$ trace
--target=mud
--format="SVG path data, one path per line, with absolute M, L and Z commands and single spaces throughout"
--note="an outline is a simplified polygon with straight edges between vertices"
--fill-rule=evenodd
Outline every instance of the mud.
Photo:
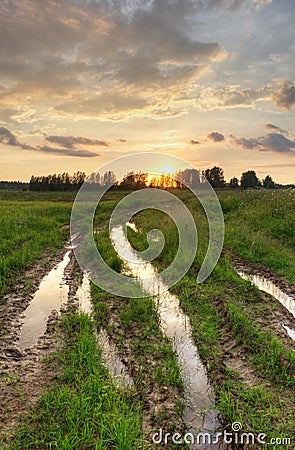
M 67 299 L 69 290 L 69 286 L 64 279 L 64 272 L 67 266 L 70 262 L 70 251 L 67 251 L 62 261 L 47 274 L 41 282 L 28 307 L 24 313 L 24 320 L 22 324 L 19 338 L 17 344 L 18 348 L 21 350 L 32 347 L 38 338 L 44 334 L 48 318 L 52 310 L 60 310 L 62 305 Z
M 218 420 L 218 412 L 214 407 L 214 394 L 209 382 L 206 371 L 198 354 L 198 351 L 192 339 L 192 332 L 189 318 L 185 315 L 180 307 L 178 298 L 170 293 L 162 281 L 156 280 L 157 272 L 153 266 L 137 257 L 124 234 L 123 227 L 120 226 L 112 229 L 111 238 L 115 249 L 120 256 L 124 258 L 126 268 L 139 282 L 144 290 L 151 295 L 160 292 L 162 294 L 154 298 L 159 316 L 159 322 L 162 332 L 170 339 L 176 353 L 182 376 L 185 386 L 185 399 L 186 405 L 184 413 L 184 420 L 188 430 L 193 434 L 200 432 L 207 432 L 213 435 L 222 426 Z M 202 447 L 197 444 L 189 447 L 196 449 L 208 447 L 204 446 Z M 219 447 L 211 445 L 212 450 Z M 129 222 L 127 226 L 131 227 L 136 230 Z
M 241 278 L 248 280 L 259 289 L 261 301 L 265 306 L 263 317 L 255 318 L 257 323 L 262 327 L 272 331 L 289 346 L 290 340 L 294 341 L 295 331 L 295 287 L 290 284 L 286 278 L 279 276 L 263 266 L 258 268 L 251 264 L 239 258 L 232 256 L 233 264 L 236 271 Z
M 235 269 L 243 272 L 247 274 L 256 275 L 260 276 L 269 280 L 270 281 L 288 296 L 295 300 L 295 287 L 289 282 L 287 278 L 279 275 L 272 271 L 268 267 L 258 264 L 254 265 L 254 264 L 241 258 L 234 255 L 228 252 L 228 253 L 232 260 Z
M 39 338 L 33 349 L 30 349 L 23 353 L 14 347 L 10 347 L 1 352 L 0 371 L 0 396 L 1 400 L 0 419 L 0 437 L 2 437 L 4 445 L 13 433 L 15 428 L 23 416 L 30 408 L 36 404 L 40 396 L 44 391 L 54 380 L 53 372 L 50 367 L 50 363 L 44 358 L 56 349 L 56 342 L 55 335 L 57 319 L 57 313 L 55 310 L 49 318 L 45 334 Z
M 119 357 L 117 348 L 113 340 L 108 335 L 105 329 L 102 327 L 96 335 L 98 343 L 102 351 L 102 357 L 104 364 L 107 368 L 115 383 L 122 387 L 128 387 L 134 384 L 132 378 L 129 374 L 126 367 Z M 78 310 L 91 317 L 93 316 L 93 308 L 91 294 L 90 281 L 89 274 L 85 273 L 84 272 L 82 281 L 79 285 L 73 299 L 78 301 Z
M 134 381 L 135 389 L 134 396 L 139 398 L 144 403 L 143 418 L 143 432 L 146 437 L 146 443 L 151 445 L 147 448 L 156 448 L 152 443 L 152 435 L 161 428 L 174 433 L 176 429 L 179 433 L 185 432 L 184 424 L 177 410 L 177 405 L 183 404 L 183 395 L 177 387 L 159 385 L 155 380 L 152 374 L 158 362 L 148 354 L 137 354 L 134 346 L 137 341 L 142 340 L 142 335 L 140 329 L 135 325 L 128 328 L 124 327 L 121 323 L 120 315 L 122 307 L 122 299 L 115 297 L 110 297 L 107 301 L 109 309 L 107 328 L 111 331 L 112 340 L 115 344 L 120 359 L 127 368 L 128 372 Z M 153 344 L 157 345 L 157 338 L 153 337 Z M 171 448 L 167 445 L 167 449 Z
M 0 307 L 0 396 L 1 400 L 0 421 L 0 437 L 3 441 L 3 445 L 8 442 L 16 427 L 27 411 L 36 404 L 44 390 L 51 385 L 57 375 L 57 371 L 52 369 L 47 357 L 53 353 L 59 346 L 57 329 L 62 314 L 66 314 L 72 307 L 78 307 L 85 313 L 89 314 L 92 310 L 90 288 L 90 283 L 87 273 L 83 276 L 74 256 L 71 245 L 67 244 L 57 257 L 53 258 L 45 256 L 43 260 L 39 260 L 22 275 L 2 300 Z M 115 380 L 123 386 L 132 384 L 132 378 L 126 373 L 126 369 L 117 356 L 113 343 L 103 333 L 97 338 L 103 348 L 106 364 Z M 25 289 L 26 283 L 22 280 L 31 280 L 30 287 Z
M 32 280 L 30 288 L 25 290 L 24 281 L 19 281 L 5 296 L 0 308 L 0 319 L 1 323 L 0 336 L 0 396 L 1 400 L 0 419 L 0 436 L 3 440 L 3 445 L 8 441 L 18 423 L 27 411 L 36 404 L 44 390 L 53 382 L 57 372 L 52 370 L 48 357 L 57 347 L 56 332 L 60 315 L 55 308 L 49 313 L 45 329 L 29 348 L 23 349 L 18 348 L 18 341 L 23 322 L 25 311 L 34 297 L 42 278 L 62 261 L 68 249 L 64 248 L 57 257 L 53 258 L 45 256 L 43 260 L 39 261 L 25 273 L 21 278 Z M 71 252 L 70 258 L 64 273 L 66 279 L 72 279 L 72 275 L 76 262 Z
M 10 288 L 0 301 L 0 354 L 2 354 L 3 350 L 8 348 L 13 347 L 19 336 L 23 320 L 23 316 L 22 315 L 29 305 L 44 276 L 58 264 L 62 261 L 67 249 L 63 249 L 54 259 L 49 252 L 45 253 L 43 258 L 36 261 L 26 272 L 16 276 L 14 285 L 10 287 Z

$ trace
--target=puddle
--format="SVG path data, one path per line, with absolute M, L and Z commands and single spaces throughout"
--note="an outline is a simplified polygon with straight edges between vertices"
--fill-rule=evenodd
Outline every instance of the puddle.
M 138 232 L 138 230 L 136 226 L 133 222 L 130 222 L 126 223 L 126 225 L 127 226 L 133 230 L 133 231 Z
M 286 331 L 290 338 L 295 341 L 295 331 L 288 327 L 289 326 L 283 325 L 283 327 Z
M 128 373 L 126 367 L 120 359 L 115 344 L 110 339 L 105 330 L 101 329 L 100 333 L 96 335 L 98 343 L 102 350 L 102 357 L 103 361 L 115 383 L 123 387 L 129 386 L 133 384 L 133 380 Z M 88 314 L 91 318 L 93 311 L 91 296 L 90 281 L 89 274 L 84 273 L 82 283 L 78 288 L 75 297 L 78 301 L 79 309 L 82 313 Z
M 263 276 L 255 274 L 251 274 L 240 270 L 237 270 L 238 275 L 245 280 L 249 281 L 261 290 L 269 294 L 279 301 L 293 316 L 295 319 L 295 300 L 290 296 L 284 292 L 271 281 L 267 278 Z M 282 326 L 287 332 L 290 337 L 295 341 L 295 331 L 285 325 Z
M 69 286 L 64 280 L 64 271 L 70 260 L 70 256 L 71 251 L 67 251 L 62 261 L 58 264 L 44 277 L 39 286 L 39 288 L 34 295 L 32 300 L 25 312 L 25 318 L 21 330 L 19 341 L 17 344 L 20 351 L 30 347 L 36 342 L 39 337 L 43 335 L 46 329 L 46 324 L 49 316 L 54 309 L 59 310 L 62 305 L 67 299 L 69 290 Z
M 121 360 L 117 353 L 117 349 L 115 345 L 109 338 L 109 337 L 104 329 L 101 330 L 97 338 L 99 344 L 102 349 L 102 356 L 104 363 L 115 382 L 116 383 L 123 387 L 125 387 L 133 385 L 133 380 L 129 375 L 127 371 L 126 367 Z
M 92 305 L 91 298 L 90 285 L 90 281 L 88 273 L 84 273 L 82 283 L 78 288 L 76 292 L 75 297 L 78 301 L 78 307 L 80 311 L 91 316 L 92 314 Z
M 188 430 L 194 434 L 197 432 L 207 432 L 213 435 L 221 427 L 217 417 L 218 412 L 214 408 L 214 396 L 213 391 L 209 384 L 205 368 L 201 361 L 196 347 L 192 339 L 191 328 L 189 318 L 181 311 L 178 297 L 167 291 L 155 298 L 159 315 L 161 329 L 172 341 L 180 365 L 182 376 L 186 386 L 185 390 L 186 404 L 184 419 L 187 426 Z M 165 291 L 165 286 L 158 278 L 156 282 L 149 281 L 157 275 L 157 271 L 152 265 L 138 258 L 124 235 L 123 226 L 112 228 L 111 237 L 115 249 L 120 256 L 124 255 L 127 270 L 132 275 L 138 279 L 143 289 L 150 295 L 155 295 L 159 292 Z M 219 448 L 216 444 L 206 445 L 195 445 L 189 448 L 202 449 L 215 449 Z

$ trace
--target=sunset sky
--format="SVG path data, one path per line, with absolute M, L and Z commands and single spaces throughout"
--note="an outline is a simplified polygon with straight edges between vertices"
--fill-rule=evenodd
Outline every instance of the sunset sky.
M 152 151 L 170 154 L 185 159 L 201 170 L 218 164 L 224 169 L 227 180 L 253 168 L 261 179 L 270 174 L 279 183 L 295 183 L 295 136 L 294 121 L 295 99 L 295 0 L 0 0 L 0 180 L 29 180 L 30 176 L 81 170 L 91 173 L 107 162 L 124 155 Z M 159 170 L 165 166 L 165 161 L 159 161 Z M 125 172 L 134 168 L 122 167 Z

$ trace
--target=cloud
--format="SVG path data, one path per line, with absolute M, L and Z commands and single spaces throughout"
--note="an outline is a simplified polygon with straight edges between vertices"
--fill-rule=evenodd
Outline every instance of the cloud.
M 213 141 L 214 142 L 221 142 L 225 140 L 225 139 L 224 135 L 218 132 L 213 132 L 209 134 L 208 133 L 207 138 Z
M 209 0 L 205 1 L 205 6 L 208 8 L 225 8 L 228 10 L 235 10 L 245 5 L 253 4 L 258 8 L 267 4 L 271 4 L 273 0 Z
M 284 154 L 295 155 L 295 139 L 286 137 L 284 134 L 277 132 L 271 132 L 264 136 L 256 137 L 254 138 L 236 137 L 232 135 L 231 136 L 232 143 L 241 147 L 247 150 L 257 150 L 261 152 L 271 152 L 275 153 Z
M 8 145 L 15 146 L 19 146 L 21 145 L 17 139 L 15 135 L 14 135 L 6 128 L 5 127 L 1 127 L 0 130 L 0 142 L 5 144 Z
M 122 143 L 127 143 L 128 142 L 127 139 L 121 138 L 116 139 L 117 142 Z
M 222 88 L 207 87 L 196 94 L 196 107 L 207 110 L 224 109 L 242 107 L 255 107 L 256 102 L 267 101 L 272 101 L 277 108 L 282 109 L 289 110 L 293 108 L 295 104 L 295 84 L 288 81 L 281 81 L 275 83 L 273 82 L 259 88 L 249 88 L 243 89 L 238 86 L 226 86 Z
M 13 146 L 18 147 L 25 150 L 30 150 L 35 149 L 29 145 L 20 142 L 14 134 L 8 129 L 4 127 L 0 127 L 0 143 L 10 146 Z
M 269 130 L 272 130 L 277 131 L 282 134 L 288 134 L 288 131 L 285 130 L 273 124 L 267 123 L 269 124 L 265 124 L 264 127 Z
M 196 80 L 216 61 L 226 57 L 226 52 L 215 42 L 206 37 L 197 39 L 187 31 L 187 23 L 198 11 L 198 2 L 191 0 L 116 1 L 87 1 L 83 0 L 65 1 L 42 0 L 42 9 L 39 3 L 28 0 L 11 0 L 0 3 L 0 41 L 4 43 L 0 49 L 0 76 L 5 82 L 0 94 L 0 106 L 12 109 L 26 98 L 26 107 L 34 105 L 41 110 L 40 105 L 49 102 L 55 112 L 88 117 L 92 116 L 106 119 L 120 112 L 145 110 L 149 114 L 149 103 L 158 108 L 163 105 L 163 92 L 166 92 L 165 105 L 180 92 L 191 89 Z M 130 114 L 124 114 L 121 119 L 128 118 Z M 168 85 L 172 89 L 167 95 Z M 5 116 L 10 119 L 8 111 Z
M 64 148 L 54 148 L 47 146 L 39 146 L 35 149 L 41 152 L 46 153 L 63 156 L 84 157 L 88 157 L 86 158 L 101 156 L 99 154 L 85 150 L 74 149 Z
M 200 109 L 207 110 L 225 109 L 241 107 L 255 107 L 255 102 L 264 100 L 265 101 L 270 100 L 273 89 L 271 86 L 267 86 L 260 88 L 251 88 L 243 89 L 238 86 L 226 86 L 222 88 L 207 87 L 196 94 L 196 101 L 195 106 Z
M 199 145 L 200 143 L 200 142 L 193 139 L 191 139 L 190 142 L 191 145 Z
M 107 92 L 88 99 L 83 97 L 77 97 L 77 98 L 58 105 L 55 109 L 70 115 L 75 114 L 83 117 L 87 116 L 91 117 L 96 116 L 112 117 L 121 112 L 128 112 L 136 110 L 140 110 L 148 105 L 147 101 L 143 98 L 135 95 L 128 95 L 121 93 L 111 92 Z
M 71 149 L 75 148 L 77 145 L 94 146 L 103 146 L 107 147 L 110 145 L 107 141 L 103 140 L 91 139 L 85 137 L 63 136 L 57 136 L 51 135 L 53 136 L 46 136 L 45 138 L 48 142 L 57 144 L 66 148 Z
M 58 155 L 78 157 L 95 157 L 100 156 L 99 154 L 85 150 L 70 148 L 72 147 L 64 148 L 55 148 L 48 146 L 38 146 L 34 147 L 30 145 L 23 143 L 19 141 L 15 134 L 14 134 L 8 129 L 4 127 L 0 127 L 0 143 L 6 145 L 20 148 L 23 150 L 30 150 L 44 153 L 48 153 Z M 84 138 L 77 138 L 78 140 Z
M 293 108 L 295 104 L 295 84 L 288 81 L 280 81 L 278 89 L 274 92 L 272 94 L 272 99 L 275 105 L 279 108 L 289 110 Z

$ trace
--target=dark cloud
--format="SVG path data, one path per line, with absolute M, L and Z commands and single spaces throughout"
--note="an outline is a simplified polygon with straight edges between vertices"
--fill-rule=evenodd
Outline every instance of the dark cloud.
M 128 8 L 118 1 L 93 1 L 75 0 L 75 2 L 65 1 L 42 0 L 42 4 L 28 0 L 10 0 L 0 4 L 0 41 L 5 44 L 0 47 L 0 73 L 3 79 L 9 79 L 9 94 L 14 95 L 29 92 L 60 96 L 67 96 L 73 91 L 85 89 L 93 95 L 95 91 L 92 86 L 100 82 L 116 87 L 121 83 L 137 85 L 142 89 L 146 85 L 165 85 L 167 78 L 171 82 L 179 77 L 190 77 L 193 70 L 197 75 L 200 69 L 200 62 L 207 64 L 219 54 L 220 48 L 216 42 L 199 42 L 186 33 L 186 22 L 196 10 L 196 2 L 191 0 L 153 0 L 146 9 L 144 0 L 134 3 Z
M 263 152 L 271 152 L 283 154 L 288 154 L 295 155 L 295 139 L 291 139 L 282 134 L 277 132 L 269 133 L 267 135 L 254 138 L 241 138 L 231 135 L 232 143 L 241 147 L 248 150 L 257 150 Z
M 214 142 L 221 142 L 225 140 L 225 139 L 224 135 L 218 132 L 213 132 L 209 134 L 208 133 L 207 138 L 213 141 Z
M 279 108 L 289 110 L 294 107 L 295 103 L 295 84 L 288 81 L 285 81 L 280 83 L 279 87 L 276 91 L 272 93 L 272 99 L 275 105 Z
M 121 138 L 116 139 L 117 142 L 122 143 L 127 143 L 128 142 L 127 139 Z
M 35 149 L 29 145 L 20 142 L 14 134 L 8 129 L 4 127 L 0 127 L 0 143 L 7 145 L 12 146 L 18 147 L 25 150 L 30 150 Z
M 7 145 L 15 146 L 19 146 L 21 145 L 17 139 L 16 136 L 11 133 L 8 129 L 4 127 L 0 127 L 0 142 Z
M 64 148 L 54 148 L 47 146 L 39 146 L 35 149 L 41 152 L 46 153 L 63 156 L 83 157 L 87 157 L 87 158 L 100 156 L 99 154 L 85 150 L 72 149 Z
M 267 125 L 266 123 L 264 127 L 269 130 L 272 130 L 277 131 L 282 134 L 288 134 L 288 131 L 285 130 L 273 124 L 268 123 Z
M 0 127 L 0 143 L 6 145 L 20 148 L 23 150 L 29 150 L 58 155 L 80 157 L 93 157 L 100 156 L 99 154 L 85 150 L 76 149 L 70 148 L 54 148 L 47 146 L 38 146 L 34 147 L 30 145 L 20 142 L 16 136 L 8 129 L 4 127 Z
M 57 136 L 51 135 L 53 136 L 46 136 L 45 138 L 48 142 L 57 144 L 66 148 L 71 149 L 75 148 L 77 145 L 94 146 L 103 146 L 107 147 L 110 145 L 107 141 L 103 140 L 91 139 L 85 137 L 63 136 Z
M 191 146 L 192 145 L 198 145 L 201 143 L 199 141 L 192 139 L 190 141 Z

